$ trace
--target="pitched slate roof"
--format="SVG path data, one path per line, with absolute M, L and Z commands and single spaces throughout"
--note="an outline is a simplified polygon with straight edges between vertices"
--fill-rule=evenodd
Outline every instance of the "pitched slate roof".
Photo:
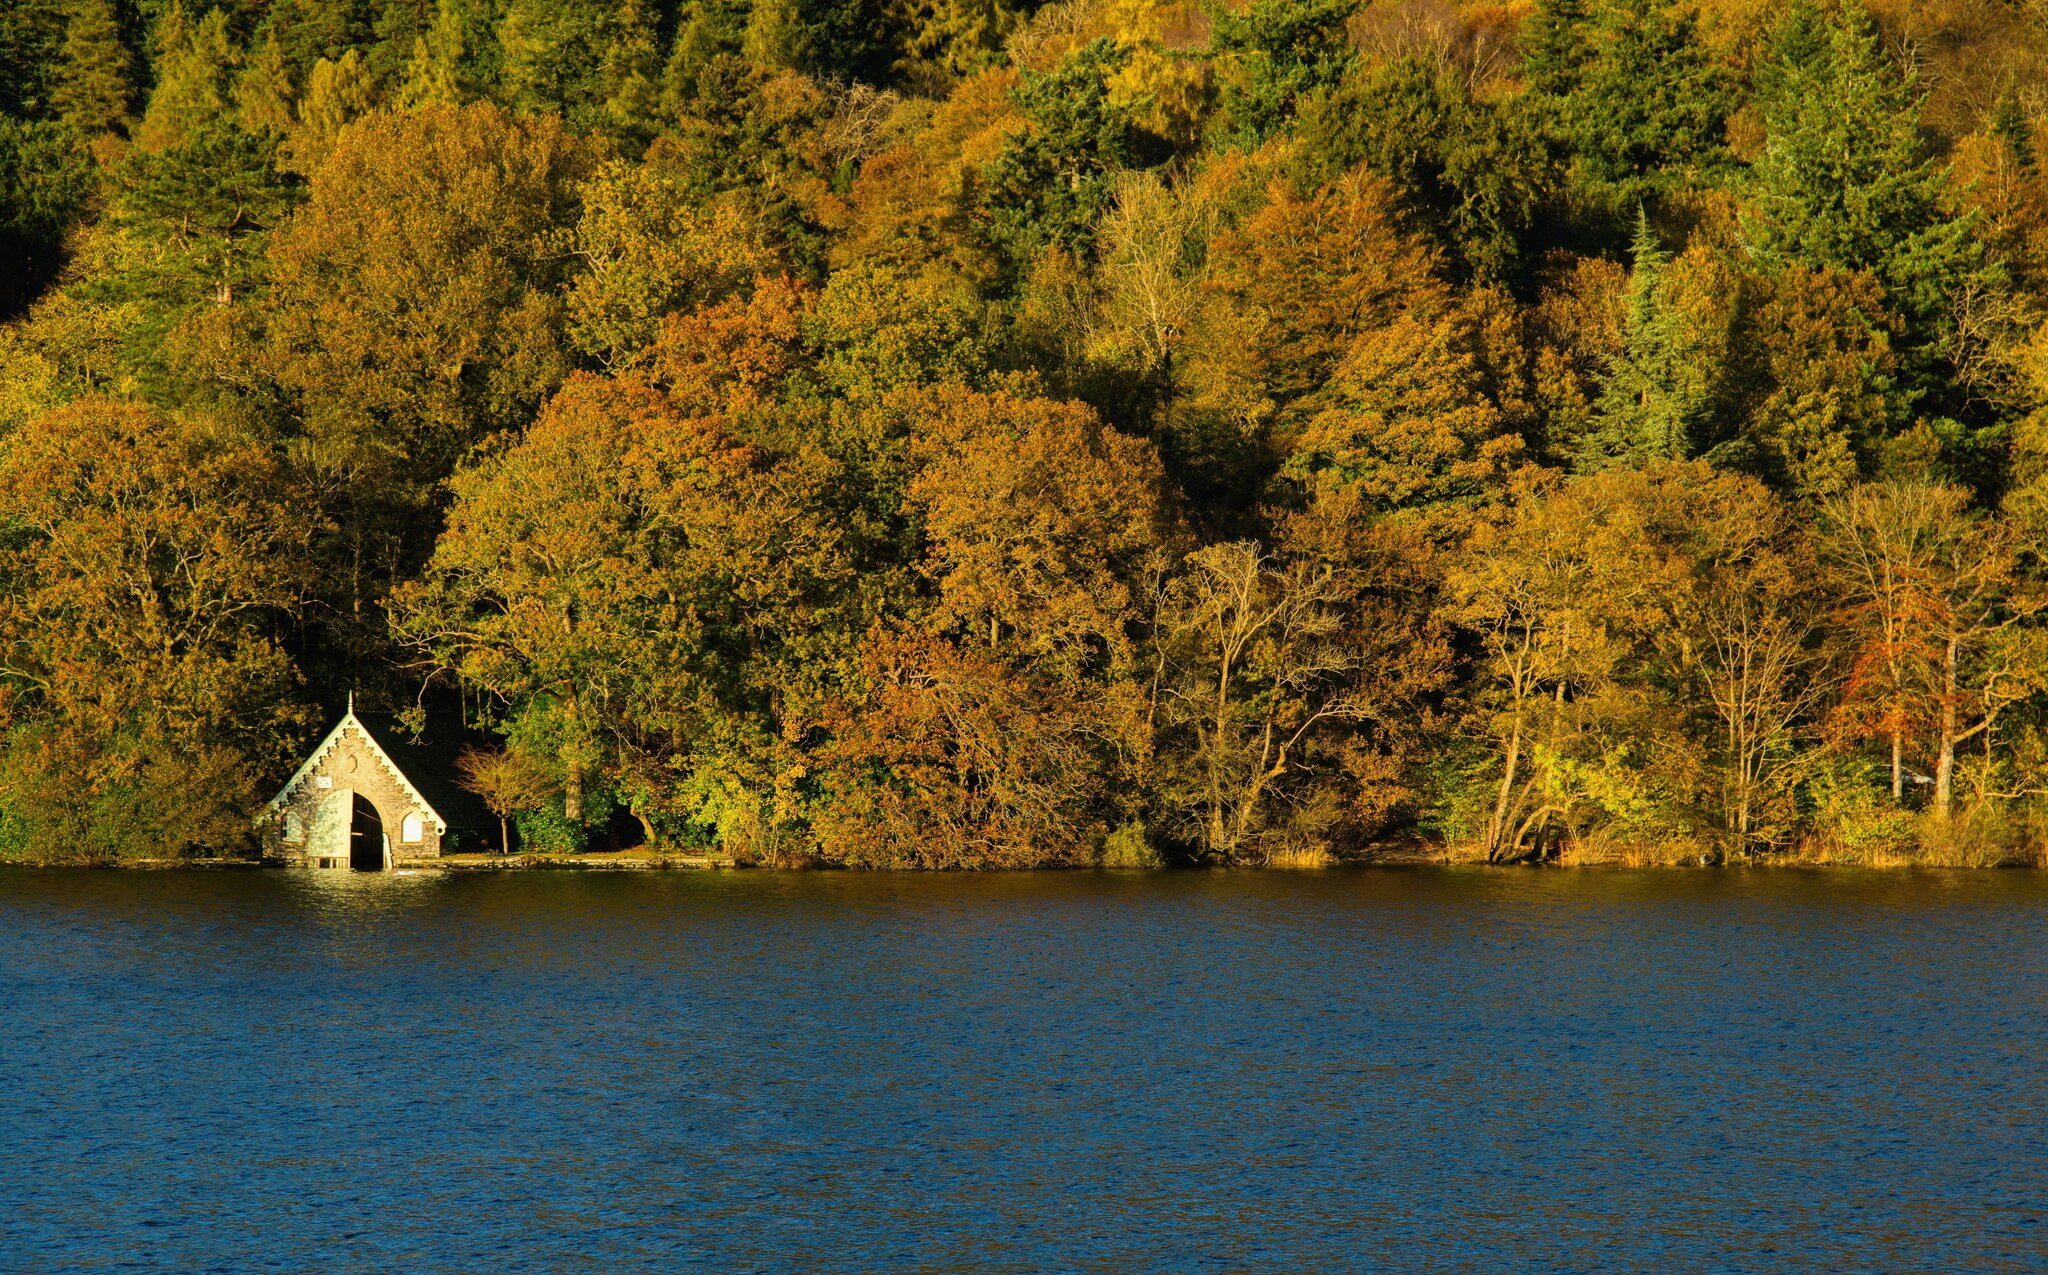
M 429 714 L 425 730 L 417 738 L 400 726 L 393 715 L 355 711 L 352 696 L 348 710 L 265 807 L 273 811 L 287 800 L 353 725 L 383 757 L 399 780 L 432 815 L 444 834 L 451 829 L 494 830 L 498 822 L 481 798 L 460 786 L 457 760 L 465 746 L 477 741 L 454 714 Z
M 356 712 L 354 718 L 449 828 L 497 831 L 498 821 L 480 796 L 462 787 L 457 761 L 465 746 L 482 743 L 482 738 L 466 730 L 457 715 L 429 713 L 424 732 L 416 739 L 390 715 Z

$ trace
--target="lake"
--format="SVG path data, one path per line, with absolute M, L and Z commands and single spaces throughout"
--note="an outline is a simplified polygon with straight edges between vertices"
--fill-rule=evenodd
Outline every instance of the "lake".
M 2041 1270 L 2048 1262 L 2048 876 L 2027 872 L 1415 870 L 1307 874 L 1201 873 L 936 876 L 782 873 L 414 875 L 0 870 L 0 1268 L 9 1271 L 566 1272 L 667 1271 L 1053 1272 L 1442 1270 Z

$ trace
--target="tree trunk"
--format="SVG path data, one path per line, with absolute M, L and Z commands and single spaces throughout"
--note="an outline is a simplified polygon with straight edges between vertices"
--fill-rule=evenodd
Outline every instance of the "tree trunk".
M 1891 769 L 1892 791 L 1895 805 L 1903 805 L 1902 762 L 1902 731 L 1895 722 L 1891 734 Z
M 581 726 L 579 697 L 573 692 L 564 698 L 569 727 L 568 746 L 564 751 L 565 775 L 564 814 L 570 824 L 581 824 L 583 816 L 584 783 L 583 762 L 580 752 L 583 741 Z
M 1946 821 L 1951 815 L 1956 739 L 1956 694 L 1958 674 L 1957 665 L 1957 642 L 1952 637 L 1944 649 L 1943 692 L 1940 714 L 1940 748 L 1938 757 L 1934 801 L 1936 818 Z
M 1557 769 L 1555 763 L 1560 751 L 1559 735 L 1565 701 L 1566 679 L 1561 674 L 1554 690 L 1551 718 L 1547 732 L 1549 753 L 1544 769 L 1545 811 L 1536 832 L 1537 842 L 1535 858 L 1540 862 L 1545 856 L 1544 847 L 1550 843 L 1549 832 L 1552 811 L 1559 810 Z M 1560 669 L 1568 665 L 1569 621 L 1560 632 Z M 1521 838 L 1517 835 L 1515 849 L 1519 850 Z
M 1212 734 L 1206 742 L 1206 840 L 1208 850 L 1213 854 L 1222 853 L 1227 836 L 1225 829 L 1220 764 L 1221 741 L 1217 734 Z
M 1500 851 L 1500 845 L 1519 760 L 1521 721 L 1517 715 L 1511 735 L 1503 775 L 1494 810 L 1487 829 L 1485 850 L 1489 861 L 1495 860 Z

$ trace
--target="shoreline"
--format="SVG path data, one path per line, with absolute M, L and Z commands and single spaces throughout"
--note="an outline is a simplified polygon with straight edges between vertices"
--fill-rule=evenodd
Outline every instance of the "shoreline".
M 1786 856 L 1707 862 L 1694 859 L 1612 859 L 1495 863 L 1443 853 L 1392 851 L 1363 857 L 1315 863 L 1126 866 L 1093 864 L 1014 869 L 899 869 L 898 875 L 959 875 L 980 872 L 1139 872 L 1238 871 L 1297 873 L 1434 867 L 1577 871 L 1714 871 L 1732 869 L 1808 870 L 1849 869 L 1884 872 L 1920 870 L 1959 871 L 2039 871 L 2048 866 L 2040 860 L 1969 864 L 1889 854 L 1864 860 Z M 457 855 L 403 862 L 382 871 L 387 875 L 508 873 L 512 872 L 873 872 L 886 870 L 853 868 L 811 861 L 769 866 L 716 855 L 637 854 L 613 852 L 590 854 Z M 270 871 L 357 875 L 346 869 L 317 869 L 270 860 L 221 857 L 164 857 L 154 858 L 0 861 L 0 869 L 39 869 L 157 871 Z

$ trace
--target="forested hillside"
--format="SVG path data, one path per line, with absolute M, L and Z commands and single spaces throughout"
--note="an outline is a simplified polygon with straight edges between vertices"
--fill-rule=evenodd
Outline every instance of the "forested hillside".
M 502 743 L 472 756 L 471 782 L 538 847 L 585 847 L 629 814 L 652 842 L 866 866 L 1314 862 L 1418 842 L 1470 857 L 2035 860 L 2048 826 L 2048 6 L 2041 0 L 1537 0 L 227 0 L 13 0 L 0 15 L 0 854 L 35 857 L 241 847 L 254 809 L 347 694 L 395 709 L 460 708 Z

